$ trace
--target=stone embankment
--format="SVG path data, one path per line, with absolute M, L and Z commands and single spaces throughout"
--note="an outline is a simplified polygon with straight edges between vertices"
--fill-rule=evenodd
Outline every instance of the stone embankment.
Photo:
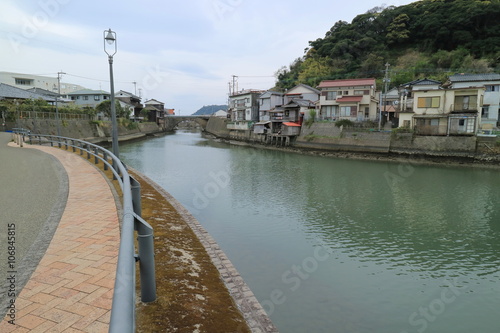
M 332 123 L 317 122 L 309 126 L 303 125 L 299 136 L 293 140 L 290 146 L 284 149 L 300 152 L 342 157 L 376 159 L 415 158 L 440 162 L 444 161 L 449 162 L 490 165 L 500 165 L 500 140 L 495 137 L 467 136 L 419 136 L 412 133 L 402 133 L 386 131 L 381 132 L 368 129 L 344 128 L 338 128 Z M 259 147 L 271 148 L 262 144 L 262 135 L 255 134 L 250 131 L 227 130 L 227 119 L 211 117 L 205 131 L 221 139 L 247 142 L 249 144 L 259 144 Z

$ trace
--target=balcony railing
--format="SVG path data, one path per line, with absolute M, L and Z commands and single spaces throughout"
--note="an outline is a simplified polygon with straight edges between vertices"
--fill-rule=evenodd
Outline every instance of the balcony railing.
M 462 104 L 455 105 L 457 104 L 452 104 L 450 107 L 450 112 L 455 113 L 465 113 L 478 112 L 478 105 Z

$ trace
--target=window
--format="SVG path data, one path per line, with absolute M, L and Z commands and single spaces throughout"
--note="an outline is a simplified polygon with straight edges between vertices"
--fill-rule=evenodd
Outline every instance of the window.
M 489 106 L 484 106 L 482 109 L 481 116 L 486 119 L 489 118 Z
M 474 96 L 456 96 L 455 99 L 455 111 L 470 110 L 477 110 L 477 96 L 473 95 Z
M 326 100 L 335 100 L 337 96 L 337 91 L 328 91 L 326 95 Z
M 355 90 L 354 93 L 354 95 L 369 95 L 369 90 Z
M 357 107 L 355 106 L 341 106 L 340 109 L 340 116 L 343 117 L 356 117 L 357 109 Z
M 349 95 L 349 91 L 343 91 L 343 95 Z
M 433 126 L 439 126 L 439 119 L 431 119 L 430 121 L 430 125 Z
M 440 97 L 419 97 L 418 100 L 418 107 L 421 108 L 438 108 L 440 104 Z
M 459 126 L 464 126 L 465 124 L 465 119 L 459 119 Z
M 109 99 L 108 98 L 108 96 L 103 96 L 103 100 Z
M 500 91 L 500 86 L 496 85 L 487 85 L 485 86 L 486 88 L 486 92 L 496 92 Z
M 83 100 L 87 100 L 90 98 L 87 96 L 83 96 Z
M 98 95 L 94 95 L 94 99 L 95 101 L 99 101 L 100 100 L 100 96 Z
M 29 79 L 15 78 L 15 84 L 18 85 L 23 85 L 32 86 L 34 81 L 35 80 Z

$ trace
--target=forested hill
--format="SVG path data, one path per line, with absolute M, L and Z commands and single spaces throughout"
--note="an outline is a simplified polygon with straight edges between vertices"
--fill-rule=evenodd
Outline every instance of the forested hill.
M 310 42 L 304 56 L 297 59 L 288 67 L 284 67 L 277 71 L 277 89 L 288 89 L 301 82 L 315 87 L 321 80 L 372 77 L 380 79 L 384 76 L 385 64 L 389 63 L 391 86 L 425 77 L 443 80 L 451 73 L 462 72 L 488 72 L 500 70 L 500 0 L 420 0 L 404 6 L 378 7 L 355 17 L 351 22 L 337 21 L 324 37 Z

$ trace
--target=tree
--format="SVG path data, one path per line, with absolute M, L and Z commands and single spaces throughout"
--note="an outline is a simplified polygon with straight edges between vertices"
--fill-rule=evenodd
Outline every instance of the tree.
M 409 38 L 410 32 L 407 27 L 407 25 L 410 20 L 409 16 L 406 14 L 400 14 L 394 19 L 387 29 L 387 33 L 386 37 L 389 44 L 396 43 L 401 43 L 405 41 Z
M 110 118 L 111 118 L 111 100 L 107 100 L 102 102 L 96 106 L 96 111 L 104 113 L 104 115 Z M 128 112 L 121 107 L 120 103 L 116 102 L 115 105 L 116 117 L 119 118 L 127 118 L 127 120 L 129 116 Z

